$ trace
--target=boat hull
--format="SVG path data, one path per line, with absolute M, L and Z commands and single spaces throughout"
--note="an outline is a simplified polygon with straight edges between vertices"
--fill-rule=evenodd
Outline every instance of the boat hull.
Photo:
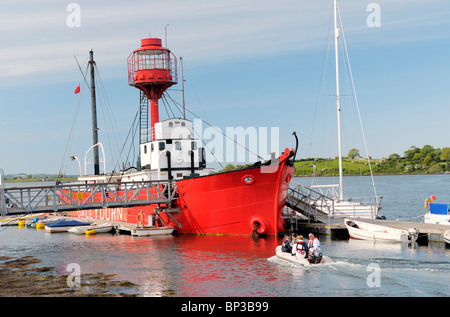
M 284 230 L 283 210 L 290 179 L 296 169 L 282 164 L 279 165 L 247 169 L 218 174 L 192 179 L 178 181 L 177 186 L 179 197 L 177 203 L 180 213 L 172 214 L 176 221 L 182 224 L 182 228 L 175 228 L 177 232 L 191 234 L 242 235 L 250 235 L 256 229 L 257 235 L 275 235 Z M 176 227 L 176 223 L 166 216 L 167 222 Z M 252 178 L 251 183 L 247 184 L 245 180 Z
M 51 224 L 45 226 L 45 231 L 48 232 L 52 233 L 63 232 L 68 232 L 71 228 L 76 227 L 81 227 L 79 226 L 87 227 L 91 225 L 87 222 L 85 223 L 77 221 L 60 221 L 55 223 Z
M 232 235 L 275 235 L 284 230 L 283 211 L 288 188 L 295 169 L 286 163 L 289 157 L 288 156 L 273 165 L 264 165 L 238 170 L 180 180 L 176 182 L 178 198 L 172 203 L 171 210 L 177 210 L 177 212 L 165 213 L 158 209 L 163 222 L 174 229 L 176 233 L 191 234 Z M 152 205 L 146 205 L 137 207 L 110 208 L 72 211 L 68 215 L 75 217 L 115 221 L 149 226 L 153 225 L 155 209 L 164 206 Z
M 113 229 L 113 225 L 109 224 L 105 224 L 101 225 L 95 225 L 85 226 L 73 227 L 68 230 L 69 233 L 78 234 L 85 234 L 87 230 L 88 231 L 92 231 L 92 230 L 96 233 L 94 234 L 103 233 L 107 233 L 112 231 Z
M 444 241 L 448 244 L 450 244 L 450 230 L 446 230 L 443 235 L 443 237 Z
M 415 242 L 417 238 L 417 235 L 410 234 L 408 231 L 382 226 L 360 221 L 352 220 L 346 218 L 344 221 L 350 237 L 354 239 L 368 240 L 372 240 L 388 242 L 397 242 L 408 243 Z
M 426 213 L 424 217 L 424 223 L 438 224 L 445 225 L 450 225 L 450 215 L 442 215 L 436 214 Z

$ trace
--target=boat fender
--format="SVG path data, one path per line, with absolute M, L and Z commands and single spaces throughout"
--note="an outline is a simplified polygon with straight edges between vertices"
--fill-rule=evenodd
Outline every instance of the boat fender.
M 260 217 L 253 217 L 250 222 L 250 226 L 251 230 L 254 230 L 256 226 L 256 230 L 259 235 L 265 234 L 267 233 L 268 227 L 265 221 Z
M 425 198 L 424 207 L 425 208 L 429 210 L 429 204 L 433 201 L 429 198 L 427 198 L 426 200 Z
M 96 231 L 95 233 L 95 230 L 86 230 L 85 233 L 85 235 L 95 235 Z

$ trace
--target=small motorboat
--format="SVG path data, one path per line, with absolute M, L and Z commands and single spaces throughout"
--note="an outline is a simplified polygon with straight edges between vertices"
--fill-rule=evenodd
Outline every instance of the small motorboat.
M 82 222 L 74 220 L 62 220 L 51 224 L 45 225 L 45 231 L 53 233 L 58 232 L 66 232 L 70 229 L 74 227 L 84 226 L 88 226 L 92 225 L 88 222 Z
M 325 256 L 320 257 L 317 262 L 318 263 L 314 263 L 314 259 L 309 257 L 307 258 L 300 258 L 294 255 L 293 255 L 289 252 L 283 252 L 282 250 L 282 246 L 280 245 L 275 248 L 276 257 L 282 260 L 298 265 L 306 266 L 324 263 L 328 263 L 332 262 L 329 257 Z
M 450 211 L 449 204 L 440 204 L 432 202 L 433 200 L 429 198 L 428 197 L 425 201 L 424 206 L 427 211 L 425 215 L 424 216 L 424 223 L 441 224 L 446 225 L 450 225 Z
M 373 224 L 368 222 L 362 221 L 353 220 L 346 218 L 344 221 L 347 229 L 351 238 L 357 239 L 368 240 L 373 240 L 389 242 L 395 242 L 412 243 L 416 241 L 418 236 L 418 232 L 417 229 L 413 228 L 408 229 L 408 231 L 380 225 Z
M 86 231 L 89 231 L 89 234 L 93 234 L 106 233 L 111 232 L 113 228 L 113 225 L 109 223 L 106 223 L 102 224 L 95 224 L 87 226 L 81 226 L 73 227 L 68 230 L 69 233 L 78 234 L 86 234 Z
M 444 241 L 448 244 L 450 244 L 450 230 L 446 230 L 443 235 L 443 237 Z

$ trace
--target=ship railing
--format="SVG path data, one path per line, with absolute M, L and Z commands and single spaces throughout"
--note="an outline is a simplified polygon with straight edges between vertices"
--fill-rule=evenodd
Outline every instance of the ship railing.
M 314 222 L 318 221 L 319 215 L 320 212 L 328 215 L 328 217 L 332 217 L 334 214 L 334 201 L 331 197 L 326 196 L 321 193 L 296 182 L 291 180 L 291 184 L 296 185 L 293 187 L 289 187 L 288 194 L 295 198 L 294 200 L 293 198 L 290 208 L 298 211 L 302 214 L 308 218 L 308 222 L 314 221 Z
M 379 196 L 375 197 L 374 196 L 370 197 L 365 196 L 359 197 L 351 196 L 353 197 L 345 197 L 341 200 L 338 193 L 337 188 L 339 188 L 339 185 L 314 185 L 310 188 L 317 188 L 320 192 L 320 194 L 330 198 L 324 201 L 329 205 L 333 205 L 333 213 L 331 216 L 335 218 L 340 217 L 347 217 L 352 216 L 355 218 L 359 216 L 369 217 L 373 220 L 377 215 L 378 211 L 381 207 L 380 206 L 383 197 Z
M 138 206 L 153 204 L 169 204 L 177 198 L 177 194 L 176 181 L 165 181 L 142 181 L 110 183 L 83 184 L 79 183 L 75 184 L 68 183 L 68 184 L 34 187 L 19 187 L 3 188 L 0 205 L 4 214 L 12 214 L 67 211 L 87 209 Z

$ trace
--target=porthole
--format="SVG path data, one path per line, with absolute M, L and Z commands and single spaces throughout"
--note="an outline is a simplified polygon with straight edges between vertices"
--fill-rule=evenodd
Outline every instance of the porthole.
M 288 174 L 286 178 L 286 182 L 289 183 L 291 181 L 292 175 L 290 174 Z
M 255 179 L 252 175 L 247 175 L 242 178 L 243 183 L 249 185 L 254 183 Z

